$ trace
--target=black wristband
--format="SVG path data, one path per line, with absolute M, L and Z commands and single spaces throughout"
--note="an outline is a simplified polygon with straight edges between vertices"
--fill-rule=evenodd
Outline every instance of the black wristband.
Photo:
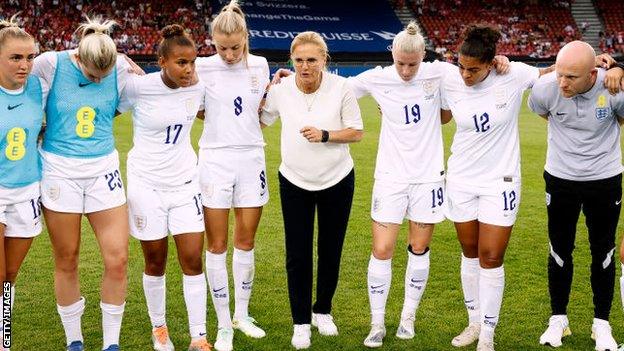
M 329 140 L 329 132 L 326 130 L 321 130 L 322 134 L 321 142 L 324 143 L 328 142 Z
M 624 62 L 616 62 L 612 67 L 612 68 L 614 67 L 618 67 L 624 70 Z

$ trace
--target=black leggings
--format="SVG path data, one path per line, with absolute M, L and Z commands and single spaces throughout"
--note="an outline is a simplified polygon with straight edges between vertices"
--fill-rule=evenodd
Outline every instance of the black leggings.
M 572 253 L 574 248 L 577 221 L 582 210 L 586 218 L 592 260 L 591 267 L 591 284 L 593 292 L 594 317 L 608 321 L 613 298 L 615 278 L 615 263 L 619 255 L 615 251 L 615 235 L 621 207 L 622 185 L 622 174 L 610 178 L 592 181 L 574 181 L 558 178 L 544 171 L 544 177 L 546 184 L 548 220 L 548 231 L 551 248 L 548 263 L 548 277 L 552 314 L 565 314 L 568 305 L 573 273 Z
M 310 324 L 311 318 L 311 312 L 325 314 L 330 313 L 333 296 L 337 287 L 342 249 L 351 208 L 354 190 L 354 171 L 352 170 L 345 178 L 335 185 L 329 188 L 317 191 L 309 191 L 292 184 L 280 172 L 279 176 L 281 201 L 285 232 L 286 256 L 286 264 L 290 305 L 294 324 Z M 315 209 L 318 209 L 318 260 L 316 301 L 312 308 L 313 252 L 313 240 Z

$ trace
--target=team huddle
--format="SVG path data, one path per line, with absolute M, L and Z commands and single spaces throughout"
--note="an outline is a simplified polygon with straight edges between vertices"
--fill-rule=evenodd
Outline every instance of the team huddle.
M 45 219 L 53 249 L 55 296 L 69 351 L 85 350 L 80 321 L 87 304 L 81 295 L 78 274 L 81 217 L 85 214 L 94 232 L 105 264 L 101 288 L 102 350 L 117 351 L 126 298 L 129 234 L 140 241 L 145 263 L 142 279 L 154 351 L 174 351 L 166 321 L 166 265 L 169 233 L 173 236 L 181 268 L 190 339 L 188 351 L 212 350 L 206 336 L 207 297 L 210 292 L 218 323 L 215 350 L 232 351 L 234 330 L 256 339 L 267 335 L 248 312 L 255 272 L 254 242 L 263 207 L 269 200 L 262 129 L 281 119 L 281 161 L 278 177 L 285 233 L 287 282 L 293 323 L 292 347 L 300 349 L 310 348 L 312 325 L 322 335 L 339 335 L 331 313 L 355 185 L 354 163 L 347 144 L 360 141 L 364 130 L 357 98 L 371 96 L 378 102 L 382 118 L 371 203 L 372 245 L 367 281 L 372 327 L 363 345 L 380 348 L 386 335 L 385 313 L 392 275 L 392 260 L 401 223 L 409 221 L 404 301 L 396 338 L 413 339 L 416 314 L 429 278 L 431 244 L 435 223 L 453 220 L 462 249 L 461 280 L 468 320 L 466 328 L 449 341 L 457 348 L 477 343 L 477 351 L 494 350 L 494 335 L 500 313 L 505 283 L 503 259 L 521 200 L 520 151 L 518 117 L 524 92 L 530 88 L 529 109 L 548 120 L 548 146 L 545 173 L 550 249 L 548 276 L 552 315 L 539 343 L 557 348 L 570 330 L 566 313 L 572 278 L 572 256 L 577 220 L 582 209 L 587 219 L 592 258 L 591 277 L 595 308 L 592 334 L 598 351 L 618 350 L 608 321 L 615 285 L 615 233 L 621 207 L 621 177 L 620 124 L 624 119 L 624 68 L 606 55 L 597 56 L 588 44 L 576 40 L 562 48 L 553 67 L 541 69 L 495 55 L 500 33 L 488 27 L 471 26 L 461 46 L 458 66 L 441 62 L 423 62 L 426 46 L 416 23 L 411 23 L 393 39 L 391 67 L 378 67 L 346 79 L 326 71 L 328 47 L 318 32 L 302 32 L 295 37 L 289 50 L 295 73 L 280 70 L 272 83 L 266 58 L 249 54 L 248 29 L 240 6 L 232 0 L 211 23 L 218 55 L 198 59 L 195 43 L 180 24 L 164 27 L 158 51 L 159 72 L 146 74 L 128 58 L 119 54 L 108 33 L 115 22 L 88 19 L 78 30 L 82 37 L 77 49 L 36 55 L 33 37 L 11 21 L 0 22 L 0 102 L 7 106 L 0 119 L 0 279 L 11 282 L 11 304 L 18 271 Z M 127 196 L 122 182 L 112 126 L 114 116 L 131 110 L 134 137 L 127 161 Z M 235 308 L 231 315 L 227 264 L 229 213 L 234 208 L 232 264 Z M 457 126 L 446 170 L 444 166 L 442 126 L 454 118 Z M 315 217 L 318 223 L 318 262 L 316 301 L 312 300 Z M 192 146 L 190 132 L 196 117 L 205 121 L 197 155 Z

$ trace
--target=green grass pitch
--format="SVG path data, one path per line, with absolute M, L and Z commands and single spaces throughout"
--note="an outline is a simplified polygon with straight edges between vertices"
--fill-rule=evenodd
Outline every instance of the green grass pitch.
M 537 341 L 546 326 L 550 311 L 546 275 L 548 248 L 542 172 L 546 150 L 546 122 L 528 111 L 524 103 L 520 120 L 523 184 L 520 210 L 505 259 L 506 285 L 503 305 L 496 337 L 497 350 L 543 350 Z M 373 99 L 360 100 L 365 124 L 365 135 L 362 141 L 351 146 L 351 153 L 355 161 L 356 191 L 342 261 L 340 281 L 332 310 L 341 335 L 335 337 L 321 337 L 313 330 L 311 350 L 363 350 L 362 342 L 369 330 L 369 311 L 366 284 L 366 274 L 371 242 L 369 210 L 380 122 L 379 114 Z M 431 248 L 431 273 L 427 289 L 417 314 L 416 338 L 405 342 L 394 337 L 403 300 L 403 279 L 406 256 L 404 248 L 406 228 L 403 226 L 393 264 L 393 283 L 388 302 L 386 321 L 388 334 L 383 350 L 451 350 L 450 339 L 465 327 L 467 318 L 463 303 L 459 275 L 460 249 L 452 223 L 445 222 L 436 227 Z M 267 332 L 265 339 L 252 340 L 236 332 L 234 342 L 235 350 L 289 350 L 292 329 L 287 293 L 284 260 L 283 225 L 279 202 L 277 171 L 279 163 L 279 124 L 264 130 L 271 200 L 265 208 L 257 235 L 256 258 L 256 281 L 249 311 Z M 53 294 L 53 262 L 48 234 L 44 231 L 35 241 L 18 277 L 13 326 L 13 350 L 63 350 L 65 341 Z M 590 329 L 593 316 L 592 295 L 589 283 L 589 253 L 586 228 L 582 217 L 579 222 L 575 255 L 575 271 L 569 313 L 573 335 L 565 339 L 562 350 L 593 350 L 594 344 L 590 337 Z M 81 249 L 80 274 L 82 293 L 87 299 L 87 307 L 82 321 L 86 350 L 101 350 L 101 327 L 99 295 L 102 264 L 93 233 L 84 220 Z M 129 288 L 121 336 L 121 345 L 124 350 L 151 350 L 149 322 L 141 282 L 143 260 L 138 241 L 130 239 Z M 178 350 L 186 350 L 189 340 L 181 282 L 181 274 L 173 247 L 169 255 L 168 271 L 167 320 L 172 339 Z M 126 155 L 132 144 L 131 122 L 128 115 L 117 117 L 115 124 L 116 143 L 121 156 L 124 176 Z M 616 340 L 624 340 L 623 316 L 619 292 L 616 288 L 611 320 Z M 216 335 L 215 314 L 209 297 L 208 306 L 208 338 L 213 342 Z M 455 128 L 452 123 L 443 127 L 447 155 Z M 198 121 L 194 127 L 192 140 L 196 145 L 202 126 Z M 621 220 L 617 233 L 622 233 Z

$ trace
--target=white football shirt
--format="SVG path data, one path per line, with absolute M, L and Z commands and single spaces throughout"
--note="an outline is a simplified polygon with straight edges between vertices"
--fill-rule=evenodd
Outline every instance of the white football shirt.
M 443 76 L 446 71 L 443 67 L 451 64 L 440 62 L 422 62 L 419 67 L 416 76 L 407 83 L 399 75 L 394 65 L 383 68 L 378 67 L 349 78 L 348 82 L 357 98 L 370 94 L 382 108 L 381 127 L 375 172 L 375 178 L 400 183 L 421 183 L 438 181 L 444 178 L 443 145 L 440 117 L 440 86 Z
M 196 69 L 199 76 L 206 86 L 206 107 L 203 133 L 199 142 L 200 148 L 243 147 L 264 147 L 264 142 L 259 121 L 259 108 L 267 86 L 269 82 L 269 68 L 266 58 L 249 54 L 246 65 L 244 61 L 231 65 L 226 64 L 218 54 L 205 58 L 196 58 Z
M 193 86 L 174 89 L 167 87 L 162 80 L 160 71 L 142 76 L 133 76 L 128 80 L 125 91 L 119 105 L 119 111 L 133 110 L 133 146 L 128 155 L 127 166 L 128 176 L 137 177 L 148 184 L 159 189 L 171 189 L 197 180 L 197 157 L 190 141 L 191 128 L 198 111 L 203 108 L 204 86 L 201 82 Z
M 447 180 L 477 186 L 486 186 L 499 181 L 520 181 L 520 156 L 518 126 L 518 117 L 524 91 L 532 86 L 539 78 L 539 68 L 512 61 L 509 74 L 498 75 L 493 69 L 485 80 L 471 87 L 465 85 L 457 68 L 445 76 L 442 87 L 443 109 L 450 109 L 457 124 L 457 128 L 451 148 L 451 155 L 448 161 Z

